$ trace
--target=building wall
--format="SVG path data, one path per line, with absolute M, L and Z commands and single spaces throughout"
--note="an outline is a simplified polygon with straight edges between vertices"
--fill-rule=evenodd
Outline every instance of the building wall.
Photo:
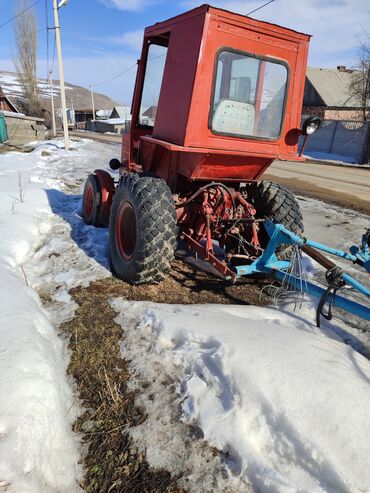
M 302 115 L 315 116 L 317 116 L 321 118 L 322 119 L 324 119 L 325 111 L 325 107 L 321 106 L 306 106 L 304 105 L 302 109 Z
M 346 120 L 359 121 L 363 121 L 363 114 L 362 110 L 342 109 L 326 109 L 324 118 L 326 119 L 337 120 Z M 370 111 L 368 111 L 367 113 L 367 117 L 369 120 L 370 116 Z
M 22 145 L 35 140 L 45 140 L 45 128 L 43 119 L 29 117 L 19 116 L 15 114 L 13 116 L 7 115 L 5 117 L 9 142 L 12 145 Z
M 336 109 L 326 108 L 323 106 L 303 106 L 302 113 L 304 115 L 311 115 L 320 117 L 323 120 L 333 120 L 342 121 L 346 120 L 355 121 L 363 121 L 363 114 L 361 110 L 345 109 Z M 367 113 L 367 119 L 370 120 L 370 109 Z
M 100 133 L 104 133 L 107 132 L 120 134 L 121 130 L 124 128 L 124 124 L 117 124 L 107 123 L 106 121 L 102 120 L 97 120 L 93 123 L 95 124 L 96 131 Z

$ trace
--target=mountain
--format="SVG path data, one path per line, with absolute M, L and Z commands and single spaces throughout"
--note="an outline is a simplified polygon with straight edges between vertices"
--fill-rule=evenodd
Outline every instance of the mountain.
M 66 98 L 66 103 L 68 108 L 84 110 L 92 108 L 91 93 L 89 89 L 65 82 Z M 9 97 L 15 105 L 22 100 L 22 88 L 16 73 L 5 71 L 0 71 L 0 84 L 5 95 Z M 49 82 L 44 79 L 38 78 L 38 86 L 41 103 L 41 107 L 50 110 L 51 106 L 50 89 Z M 104 109 L 108 111 L 121 104 L 103 94 L 94 92 L 94 102 L 96 110 Z M 60 81 L 56 79 L 53 83 L 53 91 L 55 108 L 61 107 L 60 98 Z

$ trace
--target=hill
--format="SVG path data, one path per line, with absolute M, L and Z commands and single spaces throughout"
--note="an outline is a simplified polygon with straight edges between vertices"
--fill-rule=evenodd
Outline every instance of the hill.
M 66 98 L 67 107 L 78 109 L 92 109 L 91 94 L 89 89 L 65 82 Z M 16 106 L 22 99 L 22 88 L 16 73 L 5 71 L 0 71 L 0 84 L 5 95 L 11 99 Z M 49 83 L 46 79 L 38 78 L 39 95 L 41 100 L 41 107 L 50 110 L 51 105 L 50 96 L 50 88 Z M 96 110 L 102 109 L 111 110 L 115 106 L 120 104 L 104 94 L 94 92 L 94 101 Z M 53 83 L 53 91 L 55 108 L 61 107 L 60 98 L 60 81 L 56 79 Z

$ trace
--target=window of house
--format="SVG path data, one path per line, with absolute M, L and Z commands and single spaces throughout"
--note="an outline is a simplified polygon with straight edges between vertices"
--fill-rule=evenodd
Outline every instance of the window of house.
M 285 98 L 287 89 L 288 73 L 287 66 L 282 62 L 258 57 L 253 55 L 233 51 L 223 50 L 218 55 L 216 72 L 211 110 L 210 124 L 211 130 L 215 133 L 243 137 L 276 140 L 280 135 L 283 122 Z

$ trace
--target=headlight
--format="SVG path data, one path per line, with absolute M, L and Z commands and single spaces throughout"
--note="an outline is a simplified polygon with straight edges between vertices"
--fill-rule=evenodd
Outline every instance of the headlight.
M 320 127 L 321 123 L 321 119 L 315 116 L 311 116 L 305 120 L 302 126 L 301 133 L 304 135 L 310 135 L 314 133 Z

